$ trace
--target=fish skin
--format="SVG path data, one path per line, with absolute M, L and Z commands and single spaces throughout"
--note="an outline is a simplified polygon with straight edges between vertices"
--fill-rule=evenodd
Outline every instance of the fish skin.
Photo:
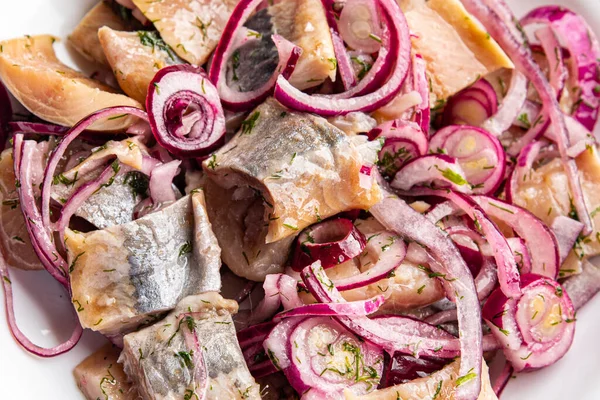
M 146 151 L 144 146 L 135 137 L 118 142 L 111 141 L 107 142 L 106 148 L 94 151 L 87 159 L 62 174 L 69 180 L 77 180 L 71 185 L 66 185 L 60 182 L 53 184 L 51 195 L 53 199 L 62 204 L 82 185 L 98 177 L 104 167 L 100 167 L 116 156 L 120 162 L 118 173 L 114 175 L 114 180 L 111 185 L 102 187 L 85 201 L 77 210 L 75 215 L 85 219 L 99 229 L 104 229 L 114 225 L 121 225 L 132 221 L 135 207 L 142 198 L 138 195 L 134 195 L 130 186 L 126 184 L 127 174 L 141 168 L 143 155 Z
M 235 301 L 223 299 L 219 294 L 212 292 L 185 298 L 177 306 L 164 320 L 141 330 L 124 336 L 124 348 L 119 361 L 123 364 L 126 372 L 146 400 L 179 400 L 183 398 L 185 391 L 193 386 L 193 371 L 182 365 L 179 358 L 173 356 L 181 351 L 190 352 L 185 343 L 183 330 L 190 328 L 184 323 L 179 323 L 178 317 L 183 314 L 194 316 L 195 330 L 209 375 L 209 383 L 206 398 L 211 400 L 260 399 L 259 388 L 248 370 L 237 339 L 231 315 L 237 312 L 238 306 Z
M 68 43 L 84 57 L 89 60 L 107 67 L 110 66 L 102 48 L 98 36 L 98 30 L 102 27 L 106 27 L 121 31 L 127 30 L 127 26 L 124 20 L 117 15 L 107 3 L 101 1 L 87 13 L 75 28 L 68 38 Z
M 110 400 L 136 400 L 140 398 L 136 390 L 129 381 L 123 369 L 122 365 L 117 362 L 121 350 L 115 346 L 109 343 L 97 350 L 76 366 L 73 372 L 77 385 L 87 400 L 94 400 L 106 398 Z
M 52 45 L 58 39 L 49 35 L 39 35 L 8 40 L 0 42 L 3 50 L 0 54 L 0 79 L 15 98 L 26 108 L 35 115 L 45 121 L 64 126 L 72 126 L 93 112 L 112 106 L 129 106 L 142 109 L 142 105 L 129 97 L 116 93 L 113 89 L 74 70 L 61 63 L 57 58 Z M 134 123 L 138 118 L 128 115 L 121 118 L 100 120 L 92 125 L 91 129 L 97 131 L 122 131 Z
M 277 50 L 271 37 L 272 34 L 278 34 L 300 47 L 302 52 L 290 80 L 291 84 L 300 89 L 304 89 L 316 86 L 322 83 L 328 78 L 335 82 L 337 66 L 329 29 L 323 7 L 319 0 L 284 0 L 257 12 L 245 22 L 245 27 L 261 34 L 260 38 L 250 41 L 239 48 L 239 66 L 235 71 L 236 80 L 232 80 L 233 74 L 230 61 L 229 66 L 228 82 L 232 88 L 242 91 L 248 91 L 255 90 L 268 81 L 276 69 L 279 59 Z
M 152 22 L 166 43 L 170 45 L 180 58 L 194 65 L 202 65 L 206 63 L 210 55 L 216 47 L 221 37 L 222 32 L 238 0 L 173 0 L 157 2 L 152 2 L 145 0 L 133 0 L 134 5 L 143 13 L 146 18 Z
M 212 184 L 206 187 L 208 211 L 221 247 L 224 261 L 235 274 L 261 282 L 267 274 L 282 272 L 293 239 L 304 228 L 340 212 L 356 209 L 367 209 L 380 200 L 382 194 L 378 185 L 372 184 L 370 190 L 360 187 L 359 172 L 362 164 L 374 164 L 376 152 L 365 150 L 371 145 L 362 143 L 360 139 L 349 138 L 340 130 L 319 117 L 287 110 L 274 100 L 270 99 L 249 115 L 258 115 L 253 128 L 240 131 L 234 138 L 203 163 L 203 168 Z M 364 158 L 367 153 L 373 157 Z
M 104 26 L 98 30 L 97 35 L 109 65 L 113 71 L 119 85 L 127 95 L 145 105 L 149 85 L 158 70 L 170 65 L 184 63 L 172 50 L 167 47 L 150 46 L 142 44 L 140 36 L 141 32 L 123 32 Z
M 218 246 L 213 235 L 197 237 L 201 244 L 194 244 L 194 221 L 191 196 L 186 196 L 168 207 L 131 222 L 88 233 L 79 233 L 66 229 L 65 238 L 71 271 L 72 297 L 82 326 L 111 336 L 130 331 L 139 325 L 151 322 L 174 307 L 182 298 L 205 291 L 218 291 L 220 287 L 220 261 L 216 254 Z M 199 259 L 194 252 L 194 246 L 203 249 Z M 208 232 L 209 227 L 204 226 L 197 229 L 202 232 Z M 204 254 L 207 247 L 212 247 L 214 252 Z

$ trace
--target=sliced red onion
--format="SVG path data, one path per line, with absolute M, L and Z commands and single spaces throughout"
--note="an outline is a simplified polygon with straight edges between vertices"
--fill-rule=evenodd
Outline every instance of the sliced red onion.
M 347 219 L 340 218 L 326 221 L 310 227 L 306 229 L 298 236 L 292 260 L 292 266 L 296 271 L 300 271 L 306 266 L 311 264 L 315 261 L 319 260 L 326 269 L 342 263 L 355 257 L 361 254 L 365 247 L 366 243 L 366 239 L 362 233 L 354 226 L 353 222 Z
M 533 274 L 527 274 L 522 277 L 523 296 L 517 300 L 507 298 L 498 290 L 493 293 L 484 306 L 482 314 L 488 325 L 497 339 L 505 344 L 504 353 L 516 371 L 535 369 L 550 365 L 562 358 L 572 343 L 575 327 L 575 309 L 566 291 L 554 280 Z
M 426 217 L 430 222 L 435 223 L 450 215 L 454 214 L 454 213 L 460 209 L 450 201 L 444 201 L 446 202 L 439 203 L 435 205 L 426 213 Z
M 79 341 L 84 331 L 78 321 L 70 338 L 65 342 L 52 348 L 44 348 L 36 345 L 28 339 L 24 333 L 18 327 L 14 311 L 12 284 L 9 273 L 8 266 L 0 253 L 0 272 L 4 294 L 5 306 L 8 324 L 11 333 L 17 342 L 26 350 L 31 353 L 41 357 L 53 357 L 70 351 Z
M 386 138 L 382 148 L 379 152 L 378 157 L 378 165 L 380 170 L 385 176 L 392 177 L 410 160 L 418 158 L 420 154 L 417 143 L 408 139 L 398 138 Z
M 52 124 L 35 122 L 18 121 L 14 121 L 9 123 L 8 125 L 12 133 L 24 133 L 22 134 L 32 133 L 44 135 L 54 135 L 61 136 L 65 134 L 69 129 L 65 127 Z
M 447 103 L 444 109 L 443 121 L 444 125 L 464 125 L 479 126 L 485 121 L 497 112 L 497 97 L 494 88 L 484 79 L 480 79 L 472 85 L 451 97 Z
M 332 26 L 330 30 L 333 46 L 337 63 L 337 67 L 343 84 L 344 90 L 348 90 L 355 86 L 357 82 L 350 56 L 344 44 L 344 42 L 336 30 Z
M 511 127 L 513 122 L 518 116 L 525 102 L 527 95 L 527 79 L 522 73 L 515 69 L 512 74 L 511 82 L 507 92 L 501 104 L 496 113 L 487 119 L 481 126 L 495 136 L 499 136 Z
M 44 178 L 42 191 L 41 212 L 43 225 L 46 229 L 51 226 L 50 221 L 50 199 L 52 184 L 54 178 L 54 174 L 58 165 L 70 144 L 89 127 L 95 122 L 101 119 L 130 114 L 135 116 L 143 120 L 148 120 L 147 114 L 143 111 L 137 108 L 122 106 L 103 109 L 91 114 L 80 121 L 73 127 L 69 131 L 54 150 L 49 158 L 46 168 Z
M 596 145 L 596 140 L 592 134 L 580 123 L 572 117 L 565 116 L 565 122 L 568 130 L 571 146 L 567 150 L 567 155 L 570 157 L 575 158 L 588 149 L 588 148 Z
M 378 15 L 376 4 L 374 0 L 346 0 L 339 17 L 338 26 L 339 32 L 346 43 L 355 50 L 362 51 L 366 53 L 376 53 L 381 46 L 381 36 L 382 30 Z
M 514 230 L 516 234 L 524 240 L 530 253 L 532 261 L 532 273 L 548 277 L 555 279 L 559 270 L 560 262 L 557 242 L 555 237 L 547 226 L 530 212 L 520 207 L 492 198 L 484 196 L 474 196 L 473 198 L 483 209 L 488 215 L 502 221 Z
M 387 51 L 383 47 L 375 64 L 383 57 L 380 65 L 374 65 L 365 78 L 356 86 L 352 89 L 339 95 L 321 96 L 312 96 L 295 89 L 283 76 L 278 78 L 274 97 L 284 105 L 296 110 L 315 113 L 324 116 L 344 115 L 354 111 L 368 112 L 373 111 L 390 102 L 398 94 L 407 75 L 410 55 L 410 37 L 407 22 L 397 3 L 392 0 L 379 0 L 384 26 L 384 43 L 390 42 Z M 389 77 L 386 83 L 377 81 L 384 76 Z
M 317 317 L 340 316 L 366 316 L 375 313 L 385 301 L 385 298 L 382 294 L 371 299 L 341 303 L 321 303 L 305 305 L 284 311 L 274 316 L 273 320 L 278 321 L 286 318 L 299 317 Z
M 578 98 L 580 99 L 572 115 L 589 130 L 593 131 L 598 118 L 598 109 L 600 105 L 600 94 L 597 88 L 600 83 L 600 46 L 595 35 L 583 17 L 564 7 L 554 6 L 545 6 L 533 10 L 521 19 L 521 25 L 526 26 L 534 23 L 547 24 L 562 41 L 570 53 L 573 64 L 572 76 L 577 82 L 577 86 L 580 90 Z M 549 59 L 555 54 L 547 54 Z
M 288 345 L 288 341 L 294 328 L 304 320 L 303 318 L 288 318 L 278 323 L 270 332 L 264 341 L 263 345 L 268 357 L 277 370 L 285 370 L 291 366 L 291 360 Z
M 422 133 L 423 131 L 427 137 L 430 131 L 431 115 L 430 108 L 430 88 L 426 68 L 426 64 L 421 56 L 417 54 L 412 59 L 412 66 L 414 86 L 416 91 L 418 92 L 422 100 L 421 104 L 417 107 L 417 111 L 414 118 L 415 122 L 420 126 Z
M 560 100 L 568 74 L 564 61 L 563 56 L 562 48 L 558 39 L 555 33 L 551 27 L 547 26 L 536 30 L 535 35 L 539 40 L 546 57 L 548 63 L 549 77 L 550 84 L 555 91 L 558 100 Z
M 149 183 L 149 191 L 154 204 L 159 204 L 172 202 L 176 201 L 176 196 L 172 187 L 174 178 L 178 175 L 181 162 L 180 160 L 176 160 L 163 164 L 162 164 L 154 168 L 151 173 Z
M 60 217 L 56 223 L 54 228 L 61 236 L 61 240 L 65 229 L 68 227 L 70 219 L 77 211 L 85 201 L 95 193 L 112 178 L 115 176 L 118 171 L 114 169 L 112 165 L 110 165 L 104 169 L 98 177 L 82 185 L 74 192 L 61 209 Z
M 271 318 L 275 315 L 283 303 L 284 310 L 296 309 L 305 306 L 298 296 L 297 287 L 297 281 L 293 278 L 283 274 L 268 274 L 263 284 L 264 293 L 264 297 L 258 305 L 252 311 L 246 325 L 253 325 Z
M 26 142 L 22 140 L 23 136 L 20 134 L 14 137 L 13 154 L 19 154 L 14 158 L 15 166 L 15 175 L 18 180 L 18 190 L 20 206 L 33 248 L 44 267 L 52 276 L 68 290 L 70 285 L 67 276 L 67 263 L 57 250 L 49 231 L 44 224 L 36 200 L 32 183 L 31 163 L 36 142 L 27 140 Z
M 506 153 L 514 157 L 518 156 L 522 150 L 524 148 L 531 143 L 538 140 L 545 134 L 549 133 L 550 121 L 547 116 L 545 111 L 541 109 L 535 118 L 533 125 L 526 133 L 511 144 Z
M 241 348 L 245 349 L 254 345 L 258 343 L 262 344 L 265 339 L 277 324 L 273 321 L 269 321 L 264 323 L 254 325 L 245 329 L 241 330 L 237 333 L 237 337 Z
M 397 139 L 404 139 L 415 143 L 417 147 L 417 155 L 421 156 L 427 154 L 429 147 L 429 140 L 427 134 L 416 124 L 411 122 L 399 120 L 385 122 L 374 129 L 369 134 L 369 139 L 373 140 L 376 138 Z
M 471 187 L 466 177 L 465 173 L 456 159 L 442 154 L 432 154 L 423 156 L 408 162 L 404 166 L 395 176 L 391 184 L 395 188 L 400 190 L 407 191 L 416 186 L 432 186 L 440 188 L 450 188 L 463 193 L 471 192 Z
M 519 265 L 519 270 L 520 274 L 531 273 L 532 269 L 532 259 L 528 248 L 524 240 L 520 238 L 516 237 L 507 238 L 507 242 L 513 253 L 515 258 Z
M 386 278 L 401 265 L 406 255 L 406 246 L 403 240 L 391 232 L 384 231 L 371 236 L 364 250 L 371 255 L 377 255 L 377 262 L 367 270 L 359 274 L 344 278 L 334 280 L 334 283 L 339 291 L 343 291 L 350 290 L 366 286 Z
M 551 228 L 556 238 L 559 256 L 559 265 L 562 265 L 578 238 L 583 228 L 583 224 L 580 222 L 565 216 L 557 216 L 552 223 Z
M 174 65 L 162 69 L 156 74 L 149 86 L 146 108 L 148 112 L 148 117 L 154 136 L 160 145 L 172 153 L 181 157 L 196 157 L 208 154 L 213 149 L 220 144 L 225 133 L 225 119 L 218 92 L 201 68 L 188 65 Z
M 556 135 L 558 145 L 566 174 L 568 178 L 574 204 L 580 219 L 585 225 L 584 234 L 592 233 L 593 227 L 592 222 L 586 206 L 575 160 L 569 157 L 566 152 L 570 145 L 569 139 L 563 114 L 552 89 L 539 67 L 533 59 L 525 38 L 519 29 L 512 25 L 516 19 L 506 4 L 504 0 L 498 0 L 494 2 L 484 2 L 480 0 L 462 0 L 463 6 L 474 16 L 479 19 L 494 39 L 501 45 L 518 69 L 522 71 L 538 92 Z M 585 70 L 595 78 L 579 83 L 585 87 L 583 95 L 586 100 L 597 100 L 594 93 L 588 99 L 588 90 L 592 92 L 597 83 L 596 75 L 597 57 L 586 54 L 582 56 L 591 64 L 579 64 L 579 70 Z M 587 26 L 583 20 L 563 8 L 555 7 L 550 9 L 557 12 L 558 20 L 566 23 L 575 21 L 572 28 L 574 32 Z M 589 125 L 593 128 L 597 115 L 592 118 L 582 119 L 585 126 Z M 591 45 L 585 50 L 594 50 L 592 54 L 598 55 L 597 44 Z M 570 50 L 573 58 L 581 61 L 576 49 Z M 586 40 L 591 40 L 591 33 L 585 33 L 576 37 L 582 37 Z M 525 18 L 525 22 L 534 20 L 535 12 Z M 582 112 L 576 112 L 577 117 L 581 116 Z M 595 85 L 588 88 L 593 80 Z M 547 11 L 543 13 L 537 11 L 547 17 Z M 587 106 L 578 108 L 583 111 Z M 597 114 L 597 109 L 592 113 Z
M 502 145 L 498 139 L 483 129 L 473 126 L 448 126 L 440 130 L 430 139 L 430 152 L 441 152 L 457 159 L 474 193 L 491 194 L 496 191 L 504 179 L 506 162 L 506 156 Z
M 519 286 L 519 273 L 517 267 L 517 263 L 511 250 L 505 238 L 494 223 L 486 215 L 488 209 L 482 207 L 473 201 L 475 200 L 463 194 L 442 190 L 433 191 L 421 189 L 419 194 L 436 195 L 450 200 L 467 214 L 474 222 L 477 228 L 481 230 L 485 238 L 491 244 L 498 269 L 498 279 L 503 292 L 509 297 L 518 297 L 521 292 Z M 477 199 L 485 196 L 476 196 Z
M 438 261 L 440 265 L 433 265 L 434 271 L 443 274 L 449 280 L 448 284 L 455 292 L 460 334 L 460 350 L 461 358 L 460 375 L 463 376 L 471 372 L 475 372 L 476 378 L 457 388 L 456 399 L 463 399 L 476 398 L 480 390 L 480 379 L 482 348 L 481 335 L 480 309 L 473 279 L 468 268 L 462 259 L 457 249 L 435 224 L 430 222 L 421 214 L 414 210 L 402 200 L 388 193 L 381 202 L 372 207 L 370 211 L 376 219 L 388 229 L 393 231 L 428 248 L 434 258 Z
M 584 260 L 582 264 L 582 271 L 579 275 L 574 275 L 565 280 L 563 287 L 569 295 L 572 301 L 574 307 L 577 311 L 583 306 L 600 291 L 600 269 L 587 260 Z
M 541 150 L 545 144 L 541 141 L 536 141 L 530 143 L 522 149 L 516 161 L 516 164 L 507 181 L 505 190 L 507 201 L 513 203 L 515 199 L 519 184 L 525 180 L 533 168 L 533 164 L 537 158 Z
M 304 394 L 302 398 L 315 399 L 321 399 L 341 395 L 346 389 L 357 395 L 366 394 L 376 389 L 382 376 L 384 361 L 382 350 L 370 343 L 363 341 L 336 321 L 329 318 L 310 318 L 302 321 L 293 329 L 287 341 L 291 364 L 284 372 L 290 383 L 298 393 Z M 310 393 L 315 390 L 320 392 L 316 394 Z
M 370 190 L 373 184 L 373 166 L 371 165 L 362 165 L 359 171 L 359 185 L 361 188 L 366 190 Z

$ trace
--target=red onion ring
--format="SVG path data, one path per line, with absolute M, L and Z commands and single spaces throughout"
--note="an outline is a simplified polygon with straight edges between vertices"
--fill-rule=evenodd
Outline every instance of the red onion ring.
M 56 356 L 70 351 L 79 341 L 82 335 L 83 330 L 78 320 L 71 336 L 66 342 L 52 348 L 44 348 L 36 345 L 28 339 L 24 333 L 18 327 L 14 311 L 12 284 L 9 273 L 8 267 L 2 255 L 0 253 L 0 273 L 2 280 L 2 284 L 4 291 L 5 306 L 9 328 L 16 341 L 27 351 L 38 356 L 47 358 Z
M 321 303 L 305 305 L 284 311 L 274 316 L 272 320 L 277 321 L 287 318 L 298 317 L 315 317 L 338 316 L 366 316 L 375 313 L 385 301 L 384 295 L 379 295 L 367 300 L 354 301 L 343 303 Z
M 290 77 L 303 50 L 279 35 L 272 35 L 272 39 L 276 46 L 279 56 L 279 61 L 275 71 L 268 81 L 259 88 L 249 92 L 241 92 L 235 91 L 228 86 L 226 79 L 227 63 L 233 53 L 238 32 L 254 11 L 261 4 L 263 0 L 240 0 L 228 20 L 214 53 L 208 75 L 210 80 L 218 90 L 218 94 L 224 107 L 233 111 L 249 111 L 261 103 L 273 93 L 277 76 L 282 75 L 286 80 Z
M 556 35 L 552 28 L 547 26 L 539 29 L 535 32 L 535 35 L 539 40 L 548 62 L 549 76 L 551 85 L 555 91 L 558 100 L 560 100 L 567 79 L 568 73 L 564 62 L 562 48 Z
M 493 2 L 478 0 L 462 0 L 463 6 L 474 16 L 480 20 L 494 39 L 500 44 L 516 66 L 524 73 L 536 89 L 544 105 L 556 134 L 557 142 L 568 179 L 575 207 L 581 221 L 585 224 L 584 234 L 592 233 L 593 227 L 592 222 L 586 206 L 575 160 L 569 157 L 566 153 L 570 143 L 564 117 L 553 91 L 543 73 L 533 59 L 529 47 L 525 44 L 525 39 L 521 33 L 516 27 L 512 28 L 513 23 L 516 19 L 506 4 L 504 0 L 497 0 Z M 568 15 L 566 9 L 560 8 L 562 15 Z M 586 26 L 584 22 L 577 22 L 579 27 Z M 525 21 L 533 18 L 531 13 Z M 585 59 L 594 59 L 590 58 L 587 54 Z M 573 58 L 576 55 L 572 52 Z
M 456 399 L 463 399 L 476 398 L 480 390 L 481 382 L 480 377 L 482 348 L 480 310 L 474 282 L 469 270 L 456 248 L 449 239 L 438 229 L 436 225 L 430 222 L 422 215 L 414 210 L 403 201 L 388 193 L 381 202 L 372 207 L 370 211 L 377 220 L 389 229 L 428 248 L 441 267 L 437 265 L 432 266 L 436 272 L 444 274 L 451 280 L 447 285 L 456 291 L 458 317 L 460 334 L 460 342 L 461 364 L 459 373 L 463 376 L 474 370 L 477 375 L 476 378 L 457 388 Z
M 148 111 L 148 118 L 154 136 L 160 145 L 172 153 L 181 157 L 198 157 L 207 154 L 221 143 L 226 130 L 224 114 L 217 91 L 201 68 L 188 65 L 174 65 L 162 69 L 156 74 L 149 86 L 146 107 Z
M 429 154 L 410 161 L 403 166 L 396 174 L 390 186 L 400 190 L 407 191 L 416 186 L 426 186 L 426 185 L 444 188 L 450 188 L 463 193 L 471 192 L 471 187 L 459 163 L 456 159 L 443 154 Z
M 573 60 L 573 68 L 572 75 L 577 81 L 577 85 L 581 90 L 580 97 L 582 101 L 577 106 L 573 116 L 590 131 L 592 132 L 598 118 L 598 109 L 600 105 L 600 94 L 596 89 L 600 82 L 600 44 L 584 18 L 564 7 L 554 6 L 545 6 L 533 10 L 520 20 L 523 27 L 535 23 L 547 24 L 563 41 Z M 550 53 L 549 58 L 554 55 Z
M 336 59 L 337 61 L 337 68 L 345 91 L 349 90 L 357 84 L 356 77 L 352 66 L 352 62 L 347 50 L 342 39 L 334 28 L 330 26 L 330 32 Z
M 441 129 L 432 137 L 429 145 L 432 152 L 440 152 L 456 158 L 465 174 L 466 179 L 472 187 L 472 192 L 482 194 L 493 194 L 501 184 L 504 179 L 506 166 L 506 156 L 502 145 L 498 139 L 486 131 L 480 128 L 463 125 L 461 126 L 449 126 Z M 480 165 L 485 156 L 486 165 Z
M 362 233 L 356 228 L 351 220 L 340 218 L 326 221 L 312 226 L 306 229 L 300 234 L 296 240 L 296 246 L 292 258 L 292 268 L 297 271 L 301 271 L 303 268 L 317 260 L 321 261 L 324 268 L 330 268 L 353 258 L 361 254 L 365 247 L 366 243 L 366 239 Z
M 444 109 L 443 120 L 443 125 L 464 125 L 479 126 L 496 113 L 498 101 L 496 93 L 491 84 L 484 79 L 479 79 L 475 83 L 451 97 L 448 101 Z
M 530 212 L 520 207 L 499 200 L 484 196 L 474 196 L 473 200 L 477 202 L 487 214 L 502 221 L 509 226 L 524 240 L 531 255 L 532 261 L 532 273 L 556 279 L 560 264 L 558 250 L 558 245 L 555 237 L 547 226 Z
M 180 160 L 173 160 L 173 161 L 154 167 L 150 175 L 149 186 L 150 195 L 155 205 L 172 202 L 176 201 L 176 197 L 172 187 L 174 178 L 178 175 L 181 162 Z
M 510 85 L 506 94 L 501 104 L 496 113 L 488 118 L 481 126 L 495 136 L 499 136 L 510 128 L 514 120 L 518 117 L 527 97 L 527 80 L 522 73 L 515 69 L 512 74 Z
M 527 274 L 522 277 L 523 296 L 517 300 L 507 298 L 498 290 L 493 293 L 483 307 L 482 314 L 492 332 L 504 346 L 504 353 L 516 371 L 535 369 L 550 365 L 562 358 L 571 345 L 575 329 L 575 311 L 572 303 L 568 295 L 559 284 L 551 279 L 531 274 Z
M 404 15 L 395 1 L 391 0 L 379 0 L 385 27 L 389 33 L 384 34 L 384 39 L 389 42 L 389 48 L 386 55 L 382 54 L 385 50 L 383 45 L 376 65 L 382 57 L 382 66 L 374 65 L 365 78 L 356 86 L 350 90 L 339 95 L 323 96 L 311 96 L 296 89 L 282 76 L 278 77 L 274 95 L 276 99 L 284 105 L 296 110 L 315 113 L 324 116 L 344 115 L 356 111 L 371 112 L 388 103 L 398 94 L 407 75 L 410 53 L 410 37 L 407 23 Z M 386 75 L 390 77 L 385 83 L 379 82 L 373 78 Z

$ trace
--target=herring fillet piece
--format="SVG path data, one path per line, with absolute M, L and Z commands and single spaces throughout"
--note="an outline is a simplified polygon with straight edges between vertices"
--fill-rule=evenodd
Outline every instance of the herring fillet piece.
M 98 38 L 108 63 L 112 69 L 119 85 L 127 95 L 140 102 L 145 104 L 149 84 L 159 70 L 169 65 L 184 63 L 160 38 L 157 33 L 150 31 L 126 32 L 115 30 L 105 26 L 99 29 L 97 33 Z
M 72 298 L 82 326 L 112 336 L 133 330 L 139 325 L 153 321 L 162 313 L 171 309 L 184 297 L 207 291 L 218 291 L 220 287 L 218 245 L 206 219 L 195 219 L 201 226 L 194 227 L 194 209 L 202 206 L 197 200 L 194 206 L 191 196 L 186 196 L 168 207 L 131 222 L 88 233 L 79 233 L 68 229 L 65 233 L 65 240 L 68 253 L 72 288 Z M 198 215 L 203 211 L 195 210 Z M 199 232 L 195 237 L 195 230 Z
M 107 399 L 112 400 L 136 400 L 140 398 L 135 388 L 133 388 L 126 375 L 121 364 L 117 361 L 121 351 L 119 348 L 109 343 L 104 346 L 89 356 L 74 368 L 73 375 L 79 388 L 87 400 Z
M 212 292 L 185 298 L 177 306 L 165 319 L 139 331 L 124 336 L 124 348 L 119 360 L 123 365 L 127 374 L 134 382 L 143 398 L 149 400 L 181 400 L 188 394 L 190 398 L 194 398 L 195 389 L 202 384 L 194 381 L 193 366 L 186 363 L 183 357 L 199 349 L 190 349 L 186 344 L 184 334 L 193 329 L 198 340 L 209 375 L 208 389 L 205 398 L 211 400 L 260 399 L 259 388 L 247 367 L 237 339 L 231 315 L 237 312 L 238 306 L 235 301 L 224 299 L 217 293 Z
M 83 74 L 68 67 L 59 61 L 53 49 L 56 38 L 49 35 L 39 35 L 8 40 L 0 42 L 2 49 L 0 53 L 0 78 L 7 88 L 21 104 L 35 115 L 45 121 L 64 126 L 72 126 L 91 113 L 108 107 L 119 106 L 129 106 L 142 109 L 141 104 L 131 98 L 117 93 L 111 88 L 87 77 Z M 121 118 L 103 119 L 93 124 L 91 129 L 98 131 L 117 131 L 126 129 L 136 121 L 136 117 L 128 115 Z
M 72 47 L 87 59 L 94 62 L 109 67 L 109 64 L 101 46 L 98 36 L 98 30 L 104 26 L 121 31 L 127 30 L 127 26 L 124 20 L 120 16 L 116 14 L 108 4 L 103 1 L 101 1 L 86 14 L 69 36 L 68 40 Z
M 287 110 L 274 100 L 269 99 L 251 113 L 249 118 L 235 137 L 203 163 L 203 167 L 213 184 L 207 186 L 207 208 L 223 253 L 224 261 L 234 273 L 252 280 L 263 280 L 266 274 L 282 271 L 292 239 L 304 228 L 340 212 L 355 209 L 367 209 L 380 200 L 382 195 L 377 183 L 363 189 L 360 183 L 360 169 L 365 164 L 371 164 L 375 161 L 364 159 L 358 146 L 340 130 L 319 117 Z
M 221 37 L 222 32 L 238 0 L 166 0 L 162 1 L 132 0 L 147 19 L 152 22 L 166 43 L 183 59 L 194 65 L 202 65 L 207 62 L 210 55 L 216 47 Z

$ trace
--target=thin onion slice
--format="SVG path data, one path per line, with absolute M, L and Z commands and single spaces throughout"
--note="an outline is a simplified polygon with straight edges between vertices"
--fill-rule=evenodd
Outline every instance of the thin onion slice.
M 496 113 L 487 119 L 481 126 L 495 136 L 499 136 L 510 128 L 510 127 L 519 114 L 527 97 L 527 80 L 523 74 L 515 69 L 512 74 L 511 82 L 506 95 Z
M 397 3 L 392 0 L 380 0 L 380 4 L 385 27 L 389 32 L 383 36 L 389 38 L 389 47 L 383 60 L 381 67 L 374 65 L 367 75 L 356 87 L 340 95 L 322 96 L 311 96 L 296 89 L 282 76 L 278 77 L 274 95 L 276 99 L 284 105 L 296 110 L 315 113 L 324 116 L 344 115 L 356 111 L 368 112 L 373 111 L 390 102 L 400 91 L 408 72 L 410 56 L 410 36 L 406 20 Z M 389 76 L 387 82 L 376 82 L 375 76 Z M 383 56 L 381 50 L 376 65 Z

